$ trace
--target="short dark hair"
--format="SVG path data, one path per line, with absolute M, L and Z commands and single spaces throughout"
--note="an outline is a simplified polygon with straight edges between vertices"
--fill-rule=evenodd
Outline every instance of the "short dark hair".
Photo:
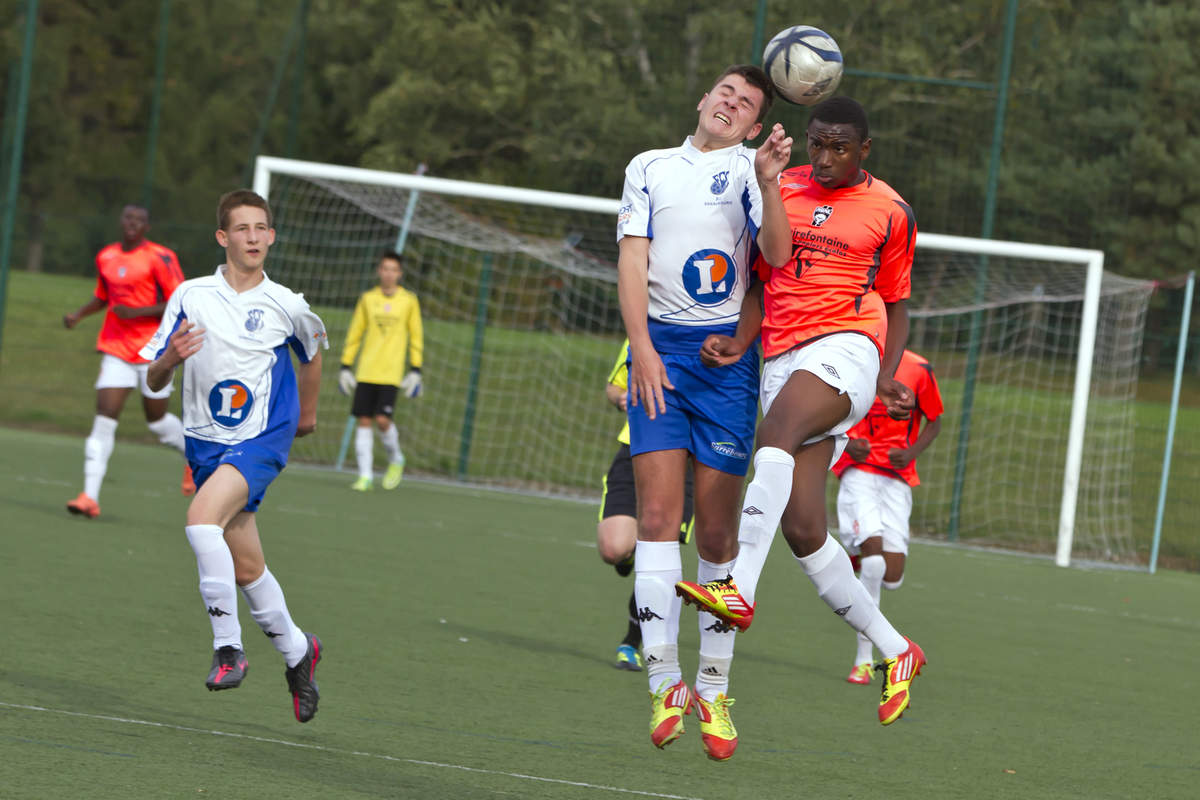
M 394 250 L 385 250 L 380 255 L 377 261 L 377 263 L 381 262 L 386 259 L 394 260 L 403 267 L 404 263 L 404 258 L 400 253 Z
M 267 217 L 268 227 L 273 227 L 273 216 L 267 201 L 255 192 L 248 189 L 238 189 L 222 195 L 218 203 L 217 212 L 218 230 L 226 230 L 230 213 L 235 208 L 246 206 L 259 208 L 265 211 Z
M 835 96 L 815 105 L 810 116 L 809 123 L 819 121 L 831 124 L 849 124 L 855 129 L 859 136 L 861 142 L 865 142 L 869 137 L 869 128 L 866 112 L 862 105 L 852 98 L 845 96 Z
M 764 71 L 758 66 L 746 64 L 738 64 L 727 67 L 711 84 L 716 87 L 724 77 L 735 74 L 741 76 L 748 83 L 761 91 L 763 95 L 763 100 L 756 121 L 761 122 L 773 104 L 775 94 L 772 82 Z

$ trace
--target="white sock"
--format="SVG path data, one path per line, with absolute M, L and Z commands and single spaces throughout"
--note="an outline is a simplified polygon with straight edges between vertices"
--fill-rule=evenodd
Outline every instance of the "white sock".
M 185 450 L 185 444 L 183 428 L 181 420 L 168 411 L 159 420 L 147 423 L 149 428 L 157 437 L 160 443 L 171 447 L 183 454 Z
M 355 447 L 359 478 L 373 478 L 373 440 L 371 428 L 367 426 L 360 426 L 356 428 Z
M 241 587 L 252 616 L 277 650 L 284 655 L 287 666 L 295 666 L 307 653 L 307 639 L 290 616 L 281 586 L 268 568 L 264 567 L 264 572 L 257 580 Z
M 184 528 L 197 560 L 200 592 L 213 629 L 213 650 L 229 645 L 242 648 L 241 631 L 238 614 L 234 564 L 231 552 L 223 536 L 223 529 L 216 525 L 189 525 Z
M 793 457 L 781 449 L 765 446 L 757 451 L 754 458 L 755 476 L 746 491 L 738 534 L 739 550 L 732 576 L 743 598 L 753 607 L 758 582 L 782 515 L 790 497 L 794 464 Z
M 811 555 L 796 558 L 816 588 L 820 597 L 851 627 L 867 636 L 881 652 L 884 658 L 892 658 L 904 652 L 909 645 L 883 615 L 861 582 L 854 575 L 850 558 L 834 538 L 827 535 L 823 545 Z
M 405 460 L 398 441 L 398 436 L 396 427 L 393 423 L 386 431 L 379 431 L 379 438 L 385 450 L 389 463 L 398 463 L 403 464 Z
M 886 565 L 883 555 L 877 555 L 862 556 L 860 567 L 860 580 L 870 597 L 879 606 L 882 582 L 886 569 Z M 873 659 L 872 643 L 863 633 L 857 632 L 857 652 L 854 664 L 870 663 Z
M 100 415 L 95 415 L 92 430 L 85 442 L 84 493 L 94 500 L 98 501 L 101 487 L 115 442 L 115 434 L 118 424 L 116 419 Z
M 679 541 L 651 542 L 638 540 L 635 551 L 635 592 L 643 641 L 643 650 L 651 691 L 656 691 L 664 682 L 677 683 L 682 677 L 678 659 L 677 647 L 681 601 L 675 593 L 674 585 L 683 578 Z
M 694 689 L 705 701 L 712 702 L 718 694 L 728 694 L 729 676 L 733 656 L 737 628 L 709 614 L 701 612 L 698 616 L 700 637 L 699 663 Z M 703 583 L 724 578 L 729 574 L 735 562 L 711 563 L 700 557 L 697 570 L 697 582 Z

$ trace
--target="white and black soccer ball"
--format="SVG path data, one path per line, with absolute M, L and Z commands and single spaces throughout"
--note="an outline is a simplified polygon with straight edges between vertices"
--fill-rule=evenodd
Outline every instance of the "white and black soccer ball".
M 839 46 L 831 36 L 817 28 L 805 25 L 796 25 L 780 31 L 768 42 L 763 55 L 763 68 L 770 78 L 780 96 L 792 103 L 802 105 L 813 105 L 833 95 L 843 75 L 843 59 Z

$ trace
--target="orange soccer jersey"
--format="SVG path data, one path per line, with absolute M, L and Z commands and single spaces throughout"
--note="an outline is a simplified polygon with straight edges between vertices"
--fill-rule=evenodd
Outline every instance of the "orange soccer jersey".
M 805 166 L 785 170 L 780 177 L 781 194 L 792 231 L 792 257 L 783 267 L 773 268 L 760 258 L 756 265 L 759 278 L 764 281 L 762 339 L 764 355 L 769 358 L 830 333 L 858 331 L 870 336 L 883 355 L 887 324 L 884 303 L 906 299 L 910 294 L 910 277 L 916 233 L 914 211 L 890 186 L 869 174 L 856 186 L 827 190 L 810 179 L 811 167 Z
M 911 389 L 916 400 L 916 406 L 908 420 L 897 420 L 887 414 L 886 406 L 877 399 L 868 412 L 848 433 L 850 439 L 867 439 L 870 443 L 870 451 L 866 460 L 858 463 L 844 453 L 832 470 L 839 478 L 850 466 L 900 479 L 912 486 L 919 485 L 915 459 L 899 470 L 892 466 L 888 457 L 889 450 L 896 448 L 903 449 L 912 445 L 918 437 L 922 417 L 930 421 L 938 418 L 944 411 L 941 395 L 931 366 L 927 360 L 908 350 L 904 350 L 894 377 Z
M 169 249 L 145 239 L 136 249 L 126 252 L 118 242 L 108 245 L 97 254 L 95 261 L 98 275 L 95 297 L 108 303 L 108 309 L 97 340 L 97 350 L 111 354 L 131 363 L 147 363 L 138 352 L 154 334 L 159 326 L 159 318 L 147 316 L 123 319 L 112 312 L 113 306 L 145 307 L 165 301 L 184 279 L 175 253 Z

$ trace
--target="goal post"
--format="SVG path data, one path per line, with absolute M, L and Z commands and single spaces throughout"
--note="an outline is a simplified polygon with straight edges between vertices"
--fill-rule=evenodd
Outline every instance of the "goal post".
M 543 191 L 260 156 L 254 188 L 272 201 L 278 233 L 269 271 L 309 298 L 326 320 L 334 353 L 340 349 L 357 295 L 373 285 L 378 253 L 405 241 L 405 285 L 418 293 L 426 323 L 425 398 L 397 405 L 396 418 L 408 464 L 406 473 L 560 496 L 595 498 L 615 446 L 621 418 L 604 399 L 603 384 L 623 334 L 616 289 L 615 199 Z M 1136 557 L 1132 533 L 1133 412 L 1145 316 L 1153 284 L 1106 273 L 1100 251 L 924 233 L 916 238 L 909 346 L 932 362 L 946 403 L 941 435 L 919 460 L 922 485 L 914 495 L 913 533 L 1051 554 L 1061 566 L 1075 559 L 1130 561 Z M 337 461 L 340 425 L 296 442 L 297 459 L 329 464 Z M 335 356 L 322 387 L 322 419 L 350 403 L 334 391 Z

